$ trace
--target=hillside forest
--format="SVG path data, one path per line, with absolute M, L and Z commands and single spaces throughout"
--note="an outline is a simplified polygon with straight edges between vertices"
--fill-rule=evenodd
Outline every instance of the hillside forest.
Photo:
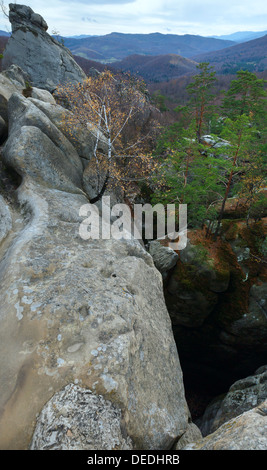
M 262 218 L 266 211 L 266 152 L 267 148 L 266 133 L 266 87 L 265 72 L 252 72 L 246 68 L 233 73 L 216 71 L 216 67 L 208 62 L 184 62 L 178 61 L 182 76 L 172 80 L 157 82 L 149 74 L 146 81 L 142 78 L 113 68 L 109 65 L 98 63 L 75 56 L 79 64 L 89 76 L 87 85 L 96 96 L 100 96 L 105 81 L 106 99 L 113 114 L 108 129 L 114 128 L 114 136 L 108 136 L 115 150 L 115 154 L 132 156 L 119 164 L 117 158 L 110 159 L 108 172 L 116 173 L 113 181 L 127 192 L 132 191 L 134 180 L 138 188 L 138 192 L 149 198 L 151 203 L 172 203 L 188 205 L 188 218 L 189 228 L 202 227 L 207 224 L 207 236 L 213 235 L 214 240 L 218 237 L 228 200 L 233 197 L 237 208 L 241 205 L 245 210 L 247 225 Z M 84 90 L 65 90 L 71 102 L 72 109 L 77 108 L 76 118 L 81 121 L 89 119 L 101 125 L 101 131 L 107 127 L 107 123 L 100 119 L 96 109 L 101 104 L 95 102 L 95 113 L 89 112 L 77 102 L 79 92 L 84 94 Z M 144 129 L 136 122 L 142 113 L 141 108 L 146 107 L 145 102 L 159 111 Z M 123 105 L 114 86 L 115 76 L 121 84 L 125 82 L 128 95 Z M 93 65 L 102 73 L 90 78 Z M 149 69 L 151 74 L 151 57 L 143 57 L 142 62 L 149 62 Z M 153 63 L 166 65 L 160 58 L 154 56 Z M 4 50 L 7 38 L 2 38 L 1 46 Z M 193 67 L 188 75 L 184 72 L 188 66 Z M 101 157 L 101 164 L 107 166 L 106 158 Z M 136 98 L 136 89 L 138 90 L 139 102 Z M 107 176 L 107 167 L 103 170 Z M 135 57 L 140 61 L 142 56 Z M 73 123 L 68 124 L 73 128 Z
M 157 142 L 155 153 L 162 161 L 156 176 L 158 182 L 152 200 L 168 203 L 188 203 L 189 220 L 190 226 L 201 226 L 209 219 L 209 227 L 214 227 L 215 237 L 219 234 L 221 222 L 228 199 L 234 197 L 237 205 L 243 204 L 246 208 L 247 224 L 259 220 L 266 210 L 266 198 L 264 189 L 266 185 L 266 101 L 265 80 L 257 77 L 254 73 L 242 70 L 238 71 L 235 79 L 231 80 L 228 90 L 216 94 L 216 73 L 208 63 L 199 63 L 198 72 L 186 87 L 187 96 L 187 104 L 178 106 L 174 110 L 178 118 L 163 130 Z M 154 94 L 154 99 L 164 110 L 164 95 Z
M 188 204 L 188 228 L 205 228 L 206 236 L 215 240 L 220 236 L 221 225 L 229 201 L 234 201 L 236 211 L 242 209 L 248 228 L 255 222 L 259 222 L 266 212 L 266 152 L 267 148 L 266 133 L 266 80 L 247 70 L 240 70 L 229 83 L 226 90 L 222 90 L 213 67 L 206 62 L 196 65 L 197 73 L 186 80 L 181 105 L 177 96 L 176 106 L 170 111 L 166 104 L 167 98 L 160 92 L 156 92 L 151 95 L 147 93 L 145 82 L 124 73 L 115 74 L 108 70 L 89 78 L 85 84 L 72 88 L 63 87 L 59 91 L 61 98 L 67 100 L 73 112 L 73 121 L 66 124 L 70 131 L 75 127 L 75 119 L 81 124 L 89 120 L 98 128 L 98 140 L 101 130 L 110 144 L 105 155 L 95 155 L 98 176 L 104 173 L 103 182 L 107 183 L 107 176 L 114 186 L 123 190 L 126 198 L 134 192 L 146 202 L 168 204 Z M 152 118 L 144 118 L 145 110 L 150 105 Z M 104 189 L 99 181 L 98 190 L 102 195 Z M 267 248 L 262 246 L 262 256 Z M 147 123 L 142 126 L 142 119 Z

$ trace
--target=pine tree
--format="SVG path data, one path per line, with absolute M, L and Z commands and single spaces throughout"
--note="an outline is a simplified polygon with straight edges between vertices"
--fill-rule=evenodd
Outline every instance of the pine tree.
M 187 86 L 187 90 L 191 98 L 189 102 L 189 107 L 193 112 L 195 117 L 196 131 L 197 140 L 200 142 L 204 127 L 205 121 L 212 111 L 212 103 L 214 96 L 211 92 L 212 87 L 216 81 L 215 72 L 211 66 L 210 67 L 208 63 L 205 62 L 198 64 L 197 69 L 201 72 L 195 76 L 192 82 Z
M 225 96 L 222 107 L 224 113 L 232 119 L 235 119 L 243 114 L 249 116 L 258 125 L 259 125 L 264 116 L 264 112 L 266 111 L 266 99 L 267 94 L 264 88 L 266 80 L 260 79 L 257 78 L 256 74 L 247 71 L 241 70 L 237 72 L 237 79 L 233 80 L 232 81 L 229 89 Z

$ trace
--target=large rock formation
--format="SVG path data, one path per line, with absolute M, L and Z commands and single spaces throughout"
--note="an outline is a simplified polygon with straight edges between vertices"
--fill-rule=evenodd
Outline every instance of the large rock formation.
M 35 13 L 30 7 L 16 4 L 10 4 L 10 9 L 9 18 L 12 28 L 12 34 L 7 44 L 4 54 L 2 65 L 3 69 L 9 68 L 13 63 L 19 66 L 28 74 L 31 85 L 46 89 L 52 92 L 59 84 L 68 83 L 77 83 L 85 79 L 86 75 L 74 60 L 69 50 L 47 33 L 48 26 L 45 21 L 40 15 Z
M 83 240 L 78 233 L 83 217 L 79 216 L 80 207 L 89 202 L 83 179 L 85 154 L 90 159 L 90 137 L 88 133 L 87 147 L 72 144 L 57 125 L 62 108 L 51 102 L 51 96 L 36 89 L 37 98 L 25 97 L 18 86 L 8 100 L 9 136 L 3 150 L 3 161 L 20 175 L 22 182 L 17 191 L 17 204 L 12 205 L 1 199 L 0 213 L 4 223 L 1 230 L 0 259 L 0 331 L 1 385 L 0 449 L 87 448 L 110 449 L 115 448 L 168 449 L 187 431 L 189 414 L 184 392 L 182 375 L 169 317 L 164 300 L 162 278 L 149 255 L 137 240 Z
M 22 68 L 14 64 L 0 75 L 0 95 L 1 139 L 7 143 L 1 151 L 0 174 L 4 165 L 15 175 L 17 188 L 16 197 L 0 187 L 0 449 L 75 449 L 79 450 L 142 449 L 266 449 L 265 425 L 266 415 L 265 389 L 263 383 L 264 371 L 259 372 L 260 378 L 247 379 L 246 384 L 253 383 L 247 396 L 260 397 L 256 408 L 240 406 L 235 417 L 229 414 L 229 400 L 241 394 L 236 383 L 212 415 L 215 419 L 208 432 L 216 431 L 203 439 L 200 430 L 192 422 L 185 398 L 181 367 L 163 292 L 162 271 L 176 308 L 167 299 L 175 331 L 185 350 L 196 337 L 199 346 L 198 328 L 208 327 L 201 345 L 205 344 L 213 362 L 228 354 L 231 362 L 238 347 L 248 348 L 248 357 L 255 349 L 255 355 L 265 351 L 264 284 L 259 284 L 256 272 L 247 290 L 246 251 L 236 241 L 232 247 L 240 263 L 234 270 L 224 259 L 220 267 L 203 262 L 203 253 L 190 246 L 180 254 L 179 263 L 175 253 L 154 243 L 150 247 L 156 263 L 137 239 L 82 239 L 79 231 L 83 218 L 79 209 L 89 202 L 92 190 L 90 175 L 90 160 L 96 140 L 89 129 L 75 129 L 71 139 L 62 124 L 62 115 L 70 112 L 57 105 L 50 92 L 59 81 L 82 79 L 77 72 L 64 72 L 55 63 L 64 49 L 54 41 L 47 42 L 46 22 L 27 7 L 11 4 L 10 17 L 14 33 L 5 60 L 14 41 L 23 37 L 21 53 Z M 240 310 L 231 320 L 220 311 L 214 324 L 207 322 L 220 295 L 227 292 L 241 269 L 250 310 L 248 319 Z M 52 64 L 35 62 L 36 50 L 31 45 L 41 52 L 49 48 Z M 95 207 L 90 209 L 100 216 L 100 224 L 111 220 Z M 214 348 L 213 338 L 222 340 Z M 199 283 L 199 277 L 207 282 L 206 287 Z M 105 149 L 104 137 L 99 144 Z M 186 311 L 181 310 L 187 301 Z M 36 87 L 29 87 L 28 80 Z M 215 414 L 224 407 L 223 413 Z

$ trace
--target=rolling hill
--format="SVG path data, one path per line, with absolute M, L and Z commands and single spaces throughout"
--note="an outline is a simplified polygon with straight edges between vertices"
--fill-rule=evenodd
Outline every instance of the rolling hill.
M 73 54 L 81 56 L 88 59 L 106 62 L 112 62 L 119 61 L 128 56 L 136 54 L 149 55 L 154 55 L 177 54 L 187 58 L 190 58 L 199 54 L 222 49 L 234 45 L 235 42 L 199 36 L 189 35 L 177 35 L 156 33 L 148 34 L 132 34 L 112 33 L 104 36 L 97 36 L 80 39 L 70 38 L 64 38 L 64 43 L 66 47 L 70 49 Z
M 175 54 L 167 54 L 163 55 L 152 56 L 136 55 L 131 55 L 119 62 L 115 62 L 112 64 L 115 69 L 126 72 L 130 72 L 131 74 L 140 76 L 146 81 L 161 82 L 170 80 L 181 76 L 195 74 L 197 63 L 191 60 Z
M 232 74 L 243 68 L 252 72 L 261 72 L 267 69 L 267 35 L 263 36 L 263 37 L 239 44 L 217 51 L 194 56 L 193 59 L 198 62 L 208 62 L 214 67 L 216 71 L 222 74 L 228 73 Z

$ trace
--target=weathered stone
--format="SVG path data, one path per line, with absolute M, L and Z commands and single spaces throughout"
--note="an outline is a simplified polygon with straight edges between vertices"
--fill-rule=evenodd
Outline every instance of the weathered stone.
M 15 92 L 9 100 L 9 131 L 12 136 L 7 142 L 4 148 L 3 153 L 4 161 L 11 166 L 22 176 L 28 175 L 37 182 L 44 182 L 54 188 L 73 191 L 77 191 L 82 185 L 82 164 L 74 148 L 61 132 L 51 122 L 32 102 Z
M 252 345 L 260 347 L 264 350 L 267 346 L 267 311 L 266 307 L 267 283 L 262 283 L 259 285 L 252 285 L 249 291 L 249 299 L 248 308 L 239 319 L 233 321 L 228 327 L 223 340 L 228 344 L 239 346 L 250 346 Z
M 175 445 L 174 450 L 179 450 L 183 449 L 186 445 L 199 440 L 203 437 L 202 436 L 201 432 L 199 429 L 194 423 L 190 423 L 187 430 L 184 434 L 179 440 L 177 444 Z
M 77 124 L 73 127 L 73 118 L 71 122 L 72 126 L 68 126 L 68 122 L 70 122 L 71 112 L 68 110 L 57 104 L 56 106 L 52 103 L 43 100 L 37 99 L 33 97 L 28 99 L 45 114 L 49 119 L 65 136 L 69 140 L 76 150 L 81 158 L 85 160 L 90 160 L 93 154 L 96 142 L 96 133 L 92 131 L 92 126 L 88 124 L 87 128 Z M 98 146 L 97 148 L 100 152 L 107 153 L 108 147 L 107 141 L 103 134 L 100 134 Z
M 22 72 L 20 68 L 14 66 L 3 72 L 0 75 L 0 115 L 7 124 L 8 118 L 8 102 L 10 98 L 13 93 L 18 92 L 22 93 L 23 88 L 25 88 L 25 83 L 23 80 L 22 74 L 19 72 Z M 16 76 L 17 80 L 14 79 Z
M 196 275 L 203 279 L 204 283 L 206 284 L 206 288 L 212 292 L 218 293 L 225 292 L 229 286 L 230 276 L 229 266 L 226 263 L 218 269 L 218 267 L 214 266 L 213 260 L 206 258 L 206 254 L 204 250 L 201 246 L 191 244 L 189 240 L 187 245 L 180 253 L 180 259 L 182 263 L 190 267 L 194 267 L 196 271 Z
M 150 253 L 152 257 L 156 267 L 163 275 L 165 274 L 176 265 L 178 258 L 178 254 L 173 250 L 169 247 L 161 245 L 159 241 L 153 241 L 149 243 L 149 253 Z
M 5 202 L 2 196 L 0 194 L 0 245 L 3 239 L 4 240 L 11 229 L 12 227 L 12 219 L 8 205 Z
M 203 144 L 215 149 L 217 148 L 228 147 L 231 145 L 230 142 L 225 140 L 218 137 L 214 138 L 216 137 L 209 135 L 205 135 L 201 137 L 201 141 Z
M 241 379 L 233 384 L 226 395 L 213 401 L 207 408 L 199 424 L 203 436 L 210 434 L 220 427 L 224 423 L 237 416 L 259 405 L 266 400 L 267 394 L 267 369 L 262 371 L 256 371 L 255 375 L 242 379 Z
M 21 89 L 26 87 L 27 82 L 29 82 L 29 77 L 25 71 L 22 68 L 15 64 L 11 64 L 9 68 L 6 69 L 1 72 L 1 75 L 5 77 L 10 81 L 11 81 L 16 88 L 18 90 L 22 90 Z
M 41 130 L 33 126 L 23 126 L 20 131 L 13 135 L 12 139 L 8 140 L 3 151 L 4 162 L 14 168 L 18 174 L 24 177 L 28 175 L 31 179 L 37 183 L 46 185 L 60 190 L 76 192 L 82 192 L 82 172 L 77 171 L 70 158 L 69 160 L 61 149 L 56 146 Z
M 58 42 L 47 33 L 47 25 L 44 19 L 39 15 L 33 12 L 32 8 L 22 5 L 10 4 L 10 12 L 9 17 L 12 28 L 12 34 L 7 43 L 4 53 L 2 64 L 3 69 L 8 68 L 11 64 L 15 64 L 21 67 L 28 75 L 32 86 L 46 89 L 52 91 L 60 84 L 69 82 L 74 83 L 80 82 L 86 78 L 85 74 L 75 61 L 68 49 Z
M 31 96 L 32 98 L 48 103 L 56 105 L 56 102 L 54 98 L 50 92 L 46 90 L 42 90 L 38 88 L 34 87 L 32 87 Z
M 84 218 L 80 215 L 80 207 L 90 202 L 80 187 L 80 171 L 74 147 L 69 143 L 69 148 L 63 135 L 45 114 L 40 111 L 41 106 L 57 106 L 39 101 L 39 108 L 35 99 L 13 95 L 10 104 L 10 134 L 4 151 L 6 161 L 22 175 L 23 181 L 17 192 L 23 226 L 1 251 L 0 274 L 0 388 L 0 404 L 2 411 L 0 422 L 0 449 L 25 449 L 29 447 L 36 425 L 36 417 L 53 396 L 72 383 L 84 390 L 90 390 L 100 404 L 103 396 L 105 411 L 109 401 L 125 433 L 124 442 L 118 434 L 120 428 L 116 425 L 119 447 L 125 448 L 129 436 L 134 449 L 168 449 L 184 434 L 188 425 L 188 408 L 185 400 L 181 368 L 163 293 L 162 277 L 155 267 L 151 257 L 137 240 L 92 239 L 84 240 L 79 233 L 80 225 Z M 84 448 L 84 442 L 81 427 L 75 435 L 75 445 Z M 44 445 L 37 425 L 33 448 Z M 59 432 L 57 436 L 58 448 L 65 448 L 67 437 Z M 98 441 L 98 445 L 114 445 L 111 438 L 108 444 Z
M 43 408 L 37 420 L 37 424 L 29 450 L 114 450 L 118 449 L 125 450 L 131 450 L 133 447 L 130 439 L 122 428 L 122 418 L 120 409 L 115 406 L 109 401 L 105 400 L 101 395 L 96 395 L 89 390 L 80 387 L 74 384 L 69 384 L 62 390 L 56 393 Z
M 172 319 L 173 325 L 182 325 L 191 328 L 195 328 L 201 326 L 212 311 L 217 302 L 217 295 L 213 293 L 209 292 L 207 294 L 195 289 L 187 289 L 185 283 L 185 279 L 178 280 L 180 279 L 174 273 L 169 281 L 167 288 L 166 301 L 167 299 L 168 310 Z
M 183 450 L 262 450 L 267 450 L 267 400 L 258 406 L 249 411 L 243 413 L 220 426 L 214 433 L 210 434 L 203 439 L 184 445 Z
M 11 4 L 9 5 L 10 11 L 9 17 L 12 27 L 12 31 L 16 31 L 18 29 L 22 26 L 26 26 L 44 30 L 45 32 L 48 28 L 48 26 L 44 19 L 38 14 L 34 13 L 31 8 L 24 5 Z
M 9 100 L 8 116 L 9 124 L 9 132 L 15 136 L 21 133 L 21 129 L 24 127 L 31 127 L 38 128 L 44 135 L 42 139 L 51 141 L 48 145 L 54 144 L 55 148 L 55 155 L 59 153 L 63 155 L 57 158 L 54 155 L 52 158 L 54 165 L 61 173 L 63 165 L 65 173 L 68 174 L 70 179 L 74 178 L 78 187 L 81 185 L 81 181 L 83 168 L 79 157 L 75 149 L 65 136 L 60 131 L 38 107 L 33 102 L 15 92 Z M 9 151 L 8 149 L 14 145 L 10 138 L 3 155 L 6 155 Z M 43 159 L 36 156 L 36 165 L 43 165 Z M 40 152 L 44 152 L 46 151 L 44 147 L 40 145 Z M 27 153 L 28 149 L 23 148 Z M 39 148 L 33 145 L 33 148 Z M 68 168 L 70 168 L 69 174 L 68 172 Z M 32 130 L 32 132 L 38 132 L 33 130 Z M 8 162 L 8 156 L 6 158 Z

